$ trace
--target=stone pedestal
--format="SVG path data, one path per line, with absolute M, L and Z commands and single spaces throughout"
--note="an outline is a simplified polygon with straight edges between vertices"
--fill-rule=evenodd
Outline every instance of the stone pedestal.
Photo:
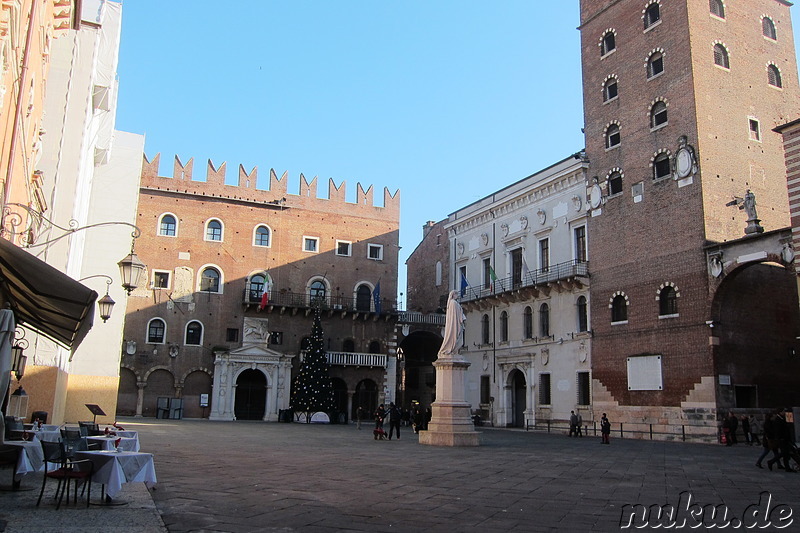
M 440 359 L 432 364 L 436 369 L 436 377 L 437 399 L 432 405 L 432 417 L 427 430 L 419 433 L 419 444 L 439 446 L 479 446 L 479 433 L 475 431 L 471 413 L 471 406 L 465 400 L 465 375 L 470 363 L 462 360 Z

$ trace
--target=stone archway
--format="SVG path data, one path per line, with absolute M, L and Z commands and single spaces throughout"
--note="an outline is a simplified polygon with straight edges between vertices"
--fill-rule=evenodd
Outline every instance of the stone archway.
M 432 404 L 436 396 L 434 363 L 438 356 L 438 351 L 441 346 L 442 340 L 441 336 L 430 331 L 421 330 L 409 333 L 400 343 L 399 348 L 402 352 L 402 368 L 401 383 L 399 389 L 402 393 L 402 397 L 398 396 L 396 403 L 405 408 L 411 408 L 413 404 L 428 406 Z
M 259 370 L 253 369 L 245 369 L 237 376 L 234 405 L 234 415 L 237 420 L 263 420 L 266 410 L 267 386 L 267 378 L 265 374 Z
M 356 419 L 356 411 L 360 406 L 362 409 L 363 416 L 362 420 L 371 420 L 373 414 L 377 410 L 378 404 L 378 395 L 379 393 L 377 384 L 372 379 L 364 379 L 357 384 L 355 391 L 353 402 L 353 411 L 352 416 Z
M 795 272 L 775 262 L 742 262 L 739 266 L 726 271 L 714 293 L 711 320 L 706 322 L 717 373 L 720 377 L 716 382 L 717 410 L 722 411 L 733 408 L 774 408 L 796 405 L 800 397 L 797 393 L 800 373 L 800 362 L 796 354 L 800 349 L 797 338 L 800 333 L 800 320 Z

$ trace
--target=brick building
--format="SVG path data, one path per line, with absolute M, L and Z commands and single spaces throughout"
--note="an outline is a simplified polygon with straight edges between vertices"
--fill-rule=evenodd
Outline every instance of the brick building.
M 593 406 L 634 431 L 655 424 L 656 430 L 679 434 L 682 426 L 709 438 L 715 433 L 717 415 L 731 408 L 764 408 L 797 403 L 799 361 L 791 357 L 799 325 L 794 281 L 786 268 L 793 256 L 788 246 L 789 211 L 781 137 L 772 129 L 799 115 L 798 80 L 788 1 L 777 0 L 727 1 L 581 0 L 581 26 L 586 152 L 589 162 L 592 330 Z
M 320 308 L 339 411 L 351 415 L 359 405 L 371 412 L 378 402 L 393 399 L 396 376 L 395 338 L 399 211 L 399 193 L 384 192 L 382 208 L 374 204 L 372 187 L 365 191 L 359 183 L 355 203 L 346 202 L 344 184 L 338 187 L 330 180 L 327 199 L 318 197 L 316 178 L 309 182 L 301 174 L 299 195 L 287 193 L 287 177 L 270 172 L 269 190 L 256 190 L 257 169 L 247 173 L 240 167 L 237 185 L 225 185 L 226 164 L 216 169 L 210 161 L 205 181 L 192 180 L 193 160 L 184 165 L 175 158 L 173 178 L 158 176 L 159 155 L 151 162 L 144 160 L 137 220 L 143 233 L 137 242 L 137 253 L 148 266 L 149 283 L 131 294 L 128 304 L 117 413 L 151 416 L 166 414 L 168 398 L 182 398 L 170 406 L 175 416 L 177 404 L 189 418 L 278 420 L 280 411 L 289 407 L 291 380 L 300 363 L 304 343 L 310 335 L 314 308 Z

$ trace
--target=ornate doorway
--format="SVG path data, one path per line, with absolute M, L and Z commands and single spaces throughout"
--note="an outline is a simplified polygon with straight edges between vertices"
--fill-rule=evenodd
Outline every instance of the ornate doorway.
M 266 406 L 266 396 L 267 386 L 266 377 L 261 371 L 250 369 L 246 369 L 238 376 L 236 390 L 234 412 L 237 420 L 263 420 Z

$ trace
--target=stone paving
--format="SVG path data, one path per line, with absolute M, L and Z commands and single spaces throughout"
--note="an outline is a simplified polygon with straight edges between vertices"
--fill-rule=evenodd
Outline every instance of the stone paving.
M 754 467 L 761 448 L 612 439 L 610 445 L 601 445 L 598 437 L 569 438 L 564 435 L 481 427 L 482 446 L 474 448 L 445 448 L 422 446 L 409 428 L 403 428 L 402 440 L 374 441 L 368 424 L 360 431 L 353 426 L 242 422 L 181 421 L 134 419 L 121 422 L 128 428 L 139 430 L 143 451 L 155 451 L 158 488 L 150 492 L 155 507 L 131 506 L 48 511 L 50 523 L 72 525 L 84 519 L 107 524 L 101 531 L 163 531 L 161 524 L 125 524 L 129 514 L 148 520 L 160 517 L 168 532 L 347 531 L 441 531 L 445 532 L 572 531 L 619 531 L 623 505 L 677 505 L 682 493 L 690 492 L 695 504 L 728 507 L 728 520 L 740 519 L 758 503 L 764 490 L 771 494 L 772 515 L 764 517 L 757 526 L 772 518 L 773 525 L 793 522 L 783 531 L 800 530 L 800 475 Z M 36 493 L 13 495 L 17 503 L 9 506 L 8 493 L 0 493 L 0 519 L 9 521 L 6 531 L 47 531 L 43 529 L 17 529 L 19 515 L 34 517 Z M 122 499 L 148 492 L 140 483 L 124 487 Z

